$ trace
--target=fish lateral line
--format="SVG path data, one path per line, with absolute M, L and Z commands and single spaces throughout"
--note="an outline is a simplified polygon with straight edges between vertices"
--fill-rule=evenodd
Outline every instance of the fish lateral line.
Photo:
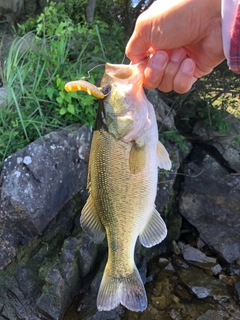
M 107 91 L 105 87 L 103 87 L 103 88 L 95 86 L 95 85 L 87 81 L 83 80 L 76 80 L 74 81 L 73 81 L 66 83 L 64 89 L 68 92 L 84 91 L 88 93 L 90 95 L 92 95 L 100 99 L 104 99 L 110 92 L 109 87 Z

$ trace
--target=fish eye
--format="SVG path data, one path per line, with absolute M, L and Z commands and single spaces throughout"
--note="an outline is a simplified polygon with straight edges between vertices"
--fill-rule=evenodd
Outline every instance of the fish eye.
M 111 91 L 111 86 L 110 85 L 107 85 L 103 86 L 101 90 L 104 95 L 107 96 Z

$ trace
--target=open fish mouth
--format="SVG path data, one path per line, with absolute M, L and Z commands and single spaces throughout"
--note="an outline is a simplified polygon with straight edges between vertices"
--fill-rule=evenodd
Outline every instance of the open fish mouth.
M 78 80 L 72 81 L 66 83 L 64 88 L 68 92 L 84 91 L 88 93 L 90 95 L 92 95 L 100 99 L 103 99 L 109 95 L 111 91 L 111 87 L 110 84 L 105 84 L 101 87 L 97 87 L 97 86 L 89 82 L 82 79 Z M 112 78 L 115 78 L 120 80 L 131 79 L 131 77 L 133 77 L 135 73 L 134 68 L 129 68 L 129 65 L 118 64 L 114 64 L 106 63 L 106 74 L 110 74 Z M 144 67 L 145 63 L 146 63 L 148 58 L 145 58 L 145 59 L 138 63 L 139 64 L 131 65 L 132 67 L 137 67 L 141 66 Z

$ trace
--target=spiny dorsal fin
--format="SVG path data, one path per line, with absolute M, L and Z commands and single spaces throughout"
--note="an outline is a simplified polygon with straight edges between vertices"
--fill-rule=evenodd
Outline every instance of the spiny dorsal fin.
M 142 231 L 139 235 L 139 239 L 142 245 L 146 247 L 151 247 L 163 241 L 167 234 L 167 229 L 164 221 L 157 210 L 154 208 L 152 212 L 148 221 Z
M 80 220 L 81 225 L 83 229 L 90 238 L 96 243 L 101 243 L 103 240 L 105 236 L 105 230 L 100 220 L 94 205 L 93 197 L 92 199 L 91 194 L 82 210 Z
M 157 163 L 158 167 L 163 169 L 170 170 L 171 168 L 171 162 L 169 158 L 169 155 L 167 151 L 163 145 L 160 141 L 158 141 L 157 148 Z

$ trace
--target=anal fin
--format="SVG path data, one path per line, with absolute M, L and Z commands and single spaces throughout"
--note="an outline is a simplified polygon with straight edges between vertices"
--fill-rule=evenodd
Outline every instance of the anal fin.
M 164 221 L 157 210 L 154 208 L 151 214 L 147 223 L 140 234 L 139 235 L 139 239 L 142 245 L 146 247 L 151 247 L 163 241 L 167 234 L 167 229 Z
M 90 194 L 85 205 L 82 210 L 80 220 L 81 225 L 86 234 L 96 243 L 101 243 L 103 240 L 105 236 L 105 230 L 102 224 L 95 208 L 93 199 Z

